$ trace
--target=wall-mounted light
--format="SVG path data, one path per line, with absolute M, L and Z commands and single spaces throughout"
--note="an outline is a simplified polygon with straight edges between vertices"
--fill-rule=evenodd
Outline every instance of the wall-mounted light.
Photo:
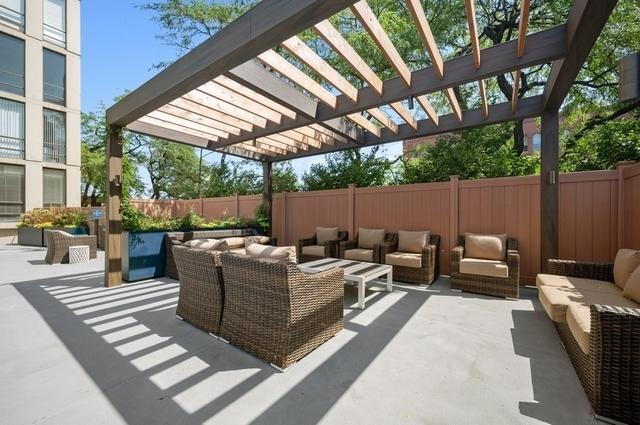
M 114 186 L 117 187 L 121 187 L 121 179 L 120 175 L 116 175 L 114 178 Z
M 551 185 L 555 185 L 557 182 L 557 176 L 556 171 L 550 171 L 549 174 L 549 184 Z

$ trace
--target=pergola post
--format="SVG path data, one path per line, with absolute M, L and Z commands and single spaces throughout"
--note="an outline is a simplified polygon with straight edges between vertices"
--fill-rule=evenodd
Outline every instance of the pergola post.
M 105 268 L 104 281 L 105 287 L 119 286 L 122 282 L 122 254 L 121 250 L 122 230 L 122 222 L 120 212 L 120 206 L 122 191 L 122 129 L 114 126 L 110 126 L 106 149 L 107 176 L 106 189 L 106 218 L 105 259 Z
M 269 227 L 268 230 L 268 236 L 272 236 L 273 232 L 272 225 L 273 227 L 272 206 L 272 183 L 273 185 L 272 176 L 272 163 L 267 161 L 263 162 L 263 185 L 262 202 L 264 207 L 268 222 Z
M 559 110 L 555 109 L 543 112 L 541 119 L 541 141 L 540 210 L 541 254 L 541 271 L 546 272 L 548 259 L 559 258 L 559 191 Z

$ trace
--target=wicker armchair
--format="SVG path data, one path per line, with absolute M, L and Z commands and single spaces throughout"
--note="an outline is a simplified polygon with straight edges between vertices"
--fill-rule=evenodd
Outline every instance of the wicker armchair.
M 640 423 L 640 308 L 636 308 L 597 304 L 589 305 L 590 328 L 587 353 L 581 347 L 567 323 L 553 321 L 565 348 L 588 397 L 594 412 L 598 416 L 623 423 L 634 424 Z M 548 274 L 593 279 L 586 282 L 595 287 L 600 283 L 607 282 L 614 286 L 613 264 L 603 264 L 558 260 L 548 260 Z
M 224 290 L 219 251 L 203 250 L 182 246 L 173 246 L 173 253 L 178 271 L 180 275 L 180 286 L 178 303 L 176 313 L 178 317 L 214 335 L 218 334 L 222 315 L 224 299 Z
M 97 240 L 96 236 L 82 235 L 72 235 L 66 232 L 59 230 L 44 230 L 45 238 L 47 242 L 47 250 L 45 258 L 46 263 L 50 264 L 69 263 L 69 247 L 74 246 L 86 245 L 89 246 L 89 252 L 91 260 L 97 258 Z
M 324 258 L 334 258 L 338 257 L 339 247 L 339 243 L 348 239 L 348 231 L 338 231 L 338 239 L 325 241 L 324 246 L 324 255 L 314 255 L 310 253 L 305 253 L 303 249 L 304 247 L 313 246 L 318 246 L 317 242 L 317 238 L 315 234 L 310 238 L 299 240 L 297 250 L 299 262 L 303 262 L 316 260 Z
M 508 277 L 504 278 L 473 274 L 460 273 L 460 262 L 464 258 L 465 240 L 465 236 L 458 236 L 458 245 L 451 251 L 451 266 L 450 287 L 454 289 L 487 295 L 508 298 L 519 298 L 519 270 L 520 258 L 518 252 L 518 244 L 516 239 L 511 238 L 507 238 L 507 256 L 506 261 L 508 268 Z
M 382 264 L 384 261 L 384 256 L 382 253 L 382 247 L 386 245 L 393 245 L 398 243 L 398 237 L 397 233 L 386 233 L 385 237 L 383 242 L 379 244 L 375 244 L 373 248 L 373 253 L 372 262 Z M 357 249 L 359 245 L 358 240 L 359 235 L 357 232 L 354 240 L 343 241 L 339 243 L 339 248 L 338 257 L 344 259 L 345 257 L 345 251 L 353 249 Z
M 439 278 L 439 264 L 440 236 L 431 233 L 429 242 L 422 250 L 421 268 L 393 265 L 393 278 L 398 281 L 424 285 L 429 285 Z M 380 246 L 380 257 L 385 264 L 386 255 L 392 253 L 397 252 L 398 248 L 398 238 L 393 243 L 385 243 Z
M 270 259 L 259 259 L 224 251 L 221 255 L 223 277 L 225 282 L 225 303 L 220 332 L 220 337 L 281 369 L 285 369 L 332 337 L 343 328 L 344 271 L 338 268 L 315 274 L 304 274 L 293 264 Z

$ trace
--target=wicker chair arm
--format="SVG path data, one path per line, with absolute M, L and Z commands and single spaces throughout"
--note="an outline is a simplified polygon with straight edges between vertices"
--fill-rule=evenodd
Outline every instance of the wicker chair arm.
M 334 282 L 339 281 L 341 289 L 343 289 L 342 285 L 344 285 L 344 269 L 337 267 L 335 267 L 330 269 L 315 273 L 305 273 L 306 281 L 311 281 L 315 284 L 320 283 L 330 282 Z
M 582 262 L 567 260 L 550 259 L 548 262 L 548 272 L 551 274 L 583 278 L 613 282 L 613 263 L 604 263 Z
M 436 245 L 429 244 L 425 246 L 422 250 L 422 268 L 426 268 L 431 265 L 435 264 L 437 249 L 438 249 Z
M 460 263 L 464 255 L 464 247 L 462 246 L 457 246 L 451 250 L 451 272 L 459 273 L 459 269 Z
M 339 249 L 339 245 L 341 241 L 340 239 L 335 239 L 337 240 L 329 240 L 325 241 L 324 246 L 324 253 L 325 257 L 334 257 L 334 258 L 338 256 Z
M 309 246 L 316 245 L 317 243 L 317 239 L 315 235 L 313 237 L 302 239 L 299 240 L 298 245 L 301 247 L 305 246 Z
M 519 253 L 515 250 L 508 250 L 507 253 L 507 263 L 509 270 L 509 278 L 517 278 L 519 274 L 520 257 Z
M 394 241 L 388 241 L 377 244 L 374 245 L 373 250 L 374 252 L 373 257 L 373 261 L 376 263 L 384 264 L 385 262 L 386 255 L 397 251 L 398 243 L 397 239 Z
M 358 247 L 358 240 L 351 240 L 347 241 L 341 241 L 338 246 L 339 246 L 339 250 L 338 254 L 340 258 L 344 258 L 345 252 L 345 251 L 350 249 L 354 249 Z
M 640 360 L 640 353 L 630 341 L 638 340 L 640 336 L 640 308 L 631 308 L 598 304 L 590 305 L 591 321 L 591 330 L 590 334 L 591 342 L 591 348 L 600 359 L 599 363 L 611 365 L 608 368 L 617 367 L 616 376 L 633 376 L 629 367 L 636 367 Z M 618 368 L 627 369 L 622 371 Z

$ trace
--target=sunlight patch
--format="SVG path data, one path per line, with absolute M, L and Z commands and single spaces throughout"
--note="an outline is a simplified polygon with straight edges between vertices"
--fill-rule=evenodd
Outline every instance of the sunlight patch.
M 197 357 L 192 357 L 150 377 L 150 380 L 156 384 L 160 389 L 165 390 L 190 377 L 208 368 L 209 364 Z

